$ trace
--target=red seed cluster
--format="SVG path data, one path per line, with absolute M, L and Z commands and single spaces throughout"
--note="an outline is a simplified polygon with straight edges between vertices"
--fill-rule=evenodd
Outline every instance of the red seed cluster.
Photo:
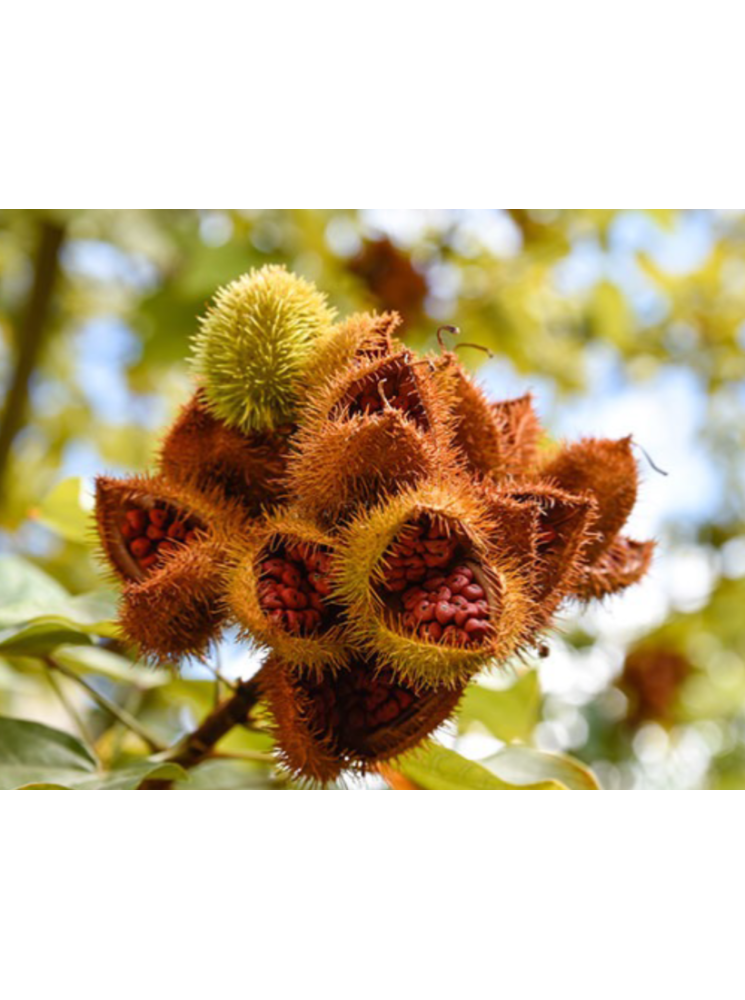
M 309 634 L 315 632 L 322 624 L 329 610 L 327 602 L 331 589 L 329 574 L 331 567 L 331 557 L 329 553 L 315 549 L 306 542 L 287 547 L 282 555 L 278 554 L 265 559 L 261 564 L 262 578 L 259 588 L 260 605 L 270 619 L 294 634 Z
M 384 669 L 377 673 L 355 665 L 351 670 L 341 672 L 336 678 L 327 678 L 320 682 L 307 680 L 307 689 L 313 699 L 317 725 L 322 732 L 332 732 L 338 735 L 339 742 L 349 748 L 358 748 L 365 735 L 382 727 L 401 721 L 403 715 L 414 705 L 415 697 L 413 690 L 396 682 L 390 670 Z
M 418 524 L 406 526 L 390 549 L 386 561 L 386 590 L 401 595 L 402 622 L 407 629 L 424 639 L 456 646 L 478 645 L 489 632 L 489 608 L 484 589 L 475 578 L 473 570 L 462 562 L 458 555 L 459 543 L 434 521 L 428 525 Z
M 150 509 L 134 508 L 127 511 L 119 525 L 121 534 L 132 557 L 142 571 L 146 572 L 150 570 L 167 554 L 178 550 L 180 546 L 194 541 L 197 537 L 195 525 L 191 520 L 180 515 L 172 508 L 154 507 Z

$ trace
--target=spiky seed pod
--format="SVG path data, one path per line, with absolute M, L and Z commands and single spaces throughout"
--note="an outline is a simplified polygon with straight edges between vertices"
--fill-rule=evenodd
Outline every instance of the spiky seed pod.
M 397 312 L 379 313 L 360 313 L 352 315 L 334 327 L 332 335 L 319 343 L 314 352 L 313 363 L 302 391 L 304 399 L 312 398 L 319 387 L 323 388 L 335 379 L 340 371 L 359 366 L 372 360 L 400 352 L 404 346 L 393 337 L 402 322 Z
M 589 493 L 596 499 L 597 515 L 594 527 L 596 537 L 588 544 L 585 554 L 588 563 L 592 563 L 611 543 L 625 523 L 633 508 L 637 493 L 638 469 L 631 447 L 631 437 L 618 440 L 598 439 L 589 438 L 564 447 L 542 467 L 540 477 L 566 491 L 575 494 Z
M 646 721 L 653 721 L 665 725 L 673 721 L 673 710 L 683 684 L 693 670 L 690 661 L 678 651 L 663 645 L 645 644 L 634 649 L 627 655 L 618 686 L 628 699 L 627 722 L 634 727 Z
M 512 559 L 501 557 L 487 541 L 494 524 L 472 483 L 453 479 L 441 484 L 428 483 L 386 500 L 371 510 L 360 513 L 342 530 L 335 571 L 335 594 L 347 610 L 349 640 L 369 650 L 401 680 L 418 687 L 459 686 L 490 660 L 500 660 L 516 650 L 530 630 L 533 610 L 526 580 Z
M 238 504 L 225 501 L 220 491 L 200 493 L 172 483 L 163 476 L 136 476 L 120 479 L 100 475 L 96 481 L 95 517 L 103 556 L 115 575 L 125 582 L 140 582 L 158 574 L 166 563 L 180 558 L 187 549 L 209 538 L 221 545 L 226 545 L 229 539 L 240 532 L 246 517 Z
M 287 480 L 289 493 L 301 497 L 304 511 L 329 526 L 353 514 L 357 506 L 369 504 L 382 494 L 391 494 L 456 465 L 450 449 L 450 400 L 440 391 L 427 367 L 413 363 L 410 352 L 405 351 L 348 367 L 310 401 L 301 416 L 301 427 L 296 438 L 296 450 L 290 461 Z
M 292 513 L 283 512 L 274 515 L 253 531 L 247 548 L 236 552 L 236 564 L 230 575 L 226 599 L 230 614 L 240 627 L 244 638 L 257 640 L 273 649 L 282 659 L 298 670 L 319 673 L 335 669 L 343 662 L 345 655 L 339 608 L 331 599 L 330 575 L 335 557 L 335 542 L 313 524 Z
M 518 398 L 492 403 L 492 411 L 498 422 L 500 444 L 497 465 L 491 469 L 491 477 L 498 481 L 511 477 L 524 477 L 530 474 L 533 470 L 538 458 L 538 444 L 542 434 L 542 429 L 533 405 L 532 395 L 528 393 Z
M 589 565 L 584 567 L 571 592 L 582 601 L 598 600 L 625 589 L 641 580 L 646 574 L 650 566 L 655 546 L 653 541 L 639 542 L 619 534 L 606 550 Z
M 463 460 L 469 472 L 480 477 L 489 476 L 494 469 L 498 468 L 503 450 L 501 430 L 502 423 L 483 391 L 477 386 L 452 352 L 445 352 L 438 365 L 436 379 L 444 384 L 453 397 L 454 443 L 456 450 Z
M 225 615 L 222 603 L 225 581 L 227 544 L 232 536 L 241 531 L 243 522 L 237 507 L 222 502 L 218 493 L 205 496 L 174 486 L 162 477 L 136 477 L 120 480 L 99 476 L 96 485 L 96 517 L 103 553 L 113 572 L 126 583 L 120 609 L 120 623 L 125 636 L 135 643 L 143 656 L 162 663 L 187 654 L 202 654 L 209 640 L 217 636 Z
M 245 432 L 267 430 L 292 422 L 300 385 L 313 361 L 314 348 L 326 338 L 331 337 L 334 314 L 323 295 L 310 283 L 288 272 L 282 266 L 266 266 L 245 275 L 219 290 L 194 339 L 193 368 L 214 415 L 230 426 Z
M 352 655 L 338 673 L 315 678 L 301 675 L 291 666 L 274 658 L 270 659 L 259 674 L 260 687 L 273 717 L 277 753 L 284 766 L 298 778 L 327 785 L 345 771 L 364 773 L 418 745 L 453 715 L 463 692 L 462 688 L 438 688 L 419 691 L 396 678 L 390 671 L 374 660 Z
M 161 567 L 140 582 L 127 584 L 123 591 L 118 620 L 125 636 L 137 646 L 141 656 L 157 663 L 173 662 L 186 655 L 203 656 L 211 640 L 218 638 L 226 618 L 223 599 L 226 585 L 225 547 L 206 536 L 200 541 L 165 559 Z
M 290 451 L 290 438 L 294 429 L 293 425 L 280 426 L 271 431 L 256 431 L 244 434 L 217 419 L 209 412 L 203 392 L 199 390 L 183 408 L 165 438 L 160 453 L 160 469 L 172 482 L 182 484 L 199 492 L 221 490 L 227 500 L 239 502 L 252 517 L 277 504 Z
M 539 623 L 545 625 L 562 600 L 574 591 L 585 569 L 587 548 L 595 540 L 594 527 L 596 515 L 596 502 L 590 494 L 574 495 L 540 482 L 529 482 L 505 488 L 504 492 L 515 500 L 524 504 L 537 513 L 538 518 L 532 592 L 540 608 Z

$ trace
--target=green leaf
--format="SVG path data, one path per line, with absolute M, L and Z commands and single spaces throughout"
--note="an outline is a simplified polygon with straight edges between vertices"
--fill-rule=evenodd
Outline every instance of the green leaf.
M 0 650 L 10 655 L 44 655 L 62 643 L 75 644 L 92 644 L 91 636 L 118 637 L 119 631 L 113 619 L 116 613 L 116 599 L 113 593 L 101 592 L 72 596 L 55 580 L 27 561 L 16 556 L 1 556 L 0 561 Z
M 522 676 L 510 689 L 496 690 L 474 684 L 467 690 L 459 710 L 458 720 L 461 730 L 468 728 L 474 722 L 480 722 L 497 738 L 507 743 L 517 741 L 528 742 L 540 716 L 541 696 L 537 673 L 532 671 Z
M 85 544 L 89 542 L 91 527 L 90 512 L 92 508 L 92 499 L 82 478 L 77 477 L 64 480 L 57 484 L 38 507 L 29 513 L 32 517 L 59 536 L 76 543 Z
M 0 789 L 11 789 L 30 784 L 52 784 L 70 787 L 76 782 L 92 777 L 96 773 L 97 763 L 90 750 L 80 741 L 69 734 L 39 723 L 4 717 L 0 717 Z
M 99 646 L 63 645 L 56 648 L 54 652 L 55 660 L 70 669 L 82 674 L 93 674 L 106 677 L 121 683 L 128 683 L 142 689 L 148 689 L 169 683 L 173 677 L 167 670 L 151 668 L 139 664 Z
M 498 777 L 488 769 L 480 764 L 466 759 L 454 751 L 438 745 L 432 745 L 423 751 L 419 750 L 400 759 L 396 764 L 396 768 L 421 788 L 431 790 L 516 790 L 516 784 L 510 784 Z M 542 781 L 521 785 L 534 790 L 556 790 L 562 786 L 551 780 Z
M 570 790 L 598 790 L 600 787 L 592 771 L 584 764 L 569 756 L 541 751 L 529 747 L 513 746 L 505 749 L 480 763 L 503 780 L 517 786 L 528 786 L 537 782 L 551 782 L 560 787 Z
M 188 782 L 190 776 L 182 767 L 176 764 L 154 761 L 148 757 L 132 762 L 123 767 L 114 769 L 102 775 L 76 783 L 70 787 L 75 790 L 135 790 L 146 780 L 155 779 L 173 781 Z

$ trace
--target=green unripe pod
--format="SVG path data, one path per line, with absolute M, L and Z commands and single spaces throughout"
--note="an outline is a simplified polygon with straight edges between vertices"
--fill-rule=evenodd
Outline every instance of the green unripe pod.
M 290 273 L 282 266 L 271 265 L 252 271 L 220 289 L 207 313 L 200 321 L 200 329 L 193 342 L 193 369 L 205 393 L 208 404 L 214 415 L 229 425 L 245 432 L 271 429 L 291 421 L 304 375 L 313 358 L 315 343 L 330 336 L 335 314 L 313 284 Z

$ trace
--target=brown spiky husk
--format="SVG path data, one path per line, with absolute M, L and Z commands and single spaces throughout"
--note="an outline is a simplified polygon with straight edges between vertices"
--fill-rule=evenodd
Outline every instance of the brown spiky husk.
M 367 650 L 405 682 L 418 687 L 460 686 L 489 661 L 502 661 L 524 642 L 531 629 L 534 610 L 527 583 L 515 559 L 495 550 L 488 537 L 494 527 L 486 502 L 467 479 L 454 479 L 427 483 L 383 502 L 373 509 L 361 513 L 348 524 L 341 534 L 334 589 L 340 602 L 348 609 L 347 634 L 351 642 Z M 461 558 L 470 566 L 488 597 L 490 632 L 478 646 L 457 647 L 424 639 L 403 629 L 394 600 L 383 599 L 387 552 L 402 528 L 424 516 L 435 519 L 457 538 L 467 554 Z
M 463 693 L 462 687 L 417 691 L 387 678 L 383 680 L 384 669 L 374 660 L 351 656 L 337 674 L 314 679 L 300 674 L 290 665 L 272 656 L 257 678 L 273 719 L 277 753 L 284 766 L 296 777 L 314 783 L 327 784 L 334 781 L 345 771 L 364 773 L 418 745 L 452 716 Z M 363 671 L 372 684 L 380 684 L 391 694 L 396 690 L 404 691 L 411 705 L 394 720 L 375 727 L 357 731 L 351 724 L 348 699 L 355 671 Z M 336 712 L 333 716 L 329 706 L 336 706 Z
M 141 656 L 157 663 L 167 663 L 188 655 L 201 656 L 206 652 L 209 642 L 218 637 L 226 617 L 223 602 L 226 579 L 225 547 L 213 539 L 205 538 L 166 558 L 162 567 L 141 582 L 128 583 L 124 589 L 120 606 L 120 625 L 126 637 L 135 643 Z
M 591 565 L 584 568 L 573 588 L 574 595 L 584 601 L 597 600 L 618 592 L 640 581 L 646 574 L 650 566 L 655 546 L 653 541 L 641 542 L 619 535 L 611 544 Z
M 161 571 L 157 568 L 146 574 L 141 571 L 130 555 L 121 534 L 120 524 L 127 510 L 134 507 L 148 510 L 159 504 L 165 505 L 193 520 L 204 534 L 221 546 L 240 533 L 246 523 L 246 515 L 239 503 L 226 501 L 220 489 L 199 493 L 187 487 L 174 484 L 163 476 L 138 475 L 125 478 L 98 476 L 96 480 L 95 513 L 101 557 L 116 577 L 125 582 L 142 582 L 145 578 L 150 579 Z
M 289 442 L 293 426 L 246 434 L 228 426 L 212 415 L 200 389 L 182 409 L 163 442 L 160 453 L 160 469 L 170 480 L 195 490 L 213 492 L 219 488 L 227 500 L 240 502 L 253 517 L 277 504 L 290 450 Z
M 226 593 L 226 602 L 229 616 L 241 628 L 241 638 L 256 641 L 271 648 L 285 662 L 298 670 L 319 674 L 337 669 L 346 656 L 339 611 L 328 601 L 330 622 L 324 630 L 307 635 L 294 635 L 272 620 L 262 607 L 259 588 L 262 580 L 261 564 L 289 545 L 305 542 L 315 551 L 335 552 L 335 541 L 295 511 L 278 511 L 233 547 L 231 554 L 232 567 Z
M 631 449 L 632 442 L 630 437 L 617 440 L 587 438 L 562 448 L 541 470 L 541 477 L 569 493 L 593 495 L 597 505 L 597 514 L 594 526 L 596 537 L 588 545 L 585 552 L 586 560 L 591 563 L 606 550 L 625 523 L 636 501 L 638 477 L 637 465 Z
M 312 369 L 309 373 L 307 384 L 302 391 L 302 398 L 306 400 L 312 397 L 317 389 L 326 385 L 335 379 L 340 372 L 351 366 L 358 367 L 374 359 L 388 356 L 401 350 L 403 345 L 393 337 L 403 320 L 396 312 L 379 313 L 356 313 L 338 324 L 329 336 L 316 348 Z
M 394 355 L 367 359 L 347 369 L 330 382 L 309 403 L 302 415 L 301 429 L 296 437 L 296 449 L 290 462 L 287 481 L 289 495 L 301 497 L 303 509 L 311 516 L 329 525 L 352 514 L 359 505 L 367 505 L 382 494 L 392 494 L 456 464 L 449 446 L 451 434 L 450 401 L 432 377 L 428 366 L 412 365 L 410 352 L 403 351 Z M 353 412 L 354 400 L 364 391 L 376 394 L 383 379 L 399 376 L 409 388 L 415 405 L 409 413 L 381 401 L 381 412 Z
M 438 367 L 436 379 L 453 397 L 452 413 L 454 420 L 454 446 L 469 472 L 479 477 L 486 477 L 499 468 L 503 452 L 502 423 L 483 391 L 477 386 L 452 352 L 445 352 Z
M 492 411 L 496 417 L 499 428 L 500 452 L 497 464 L 491 471 L 492 477 L 498 481 L 511 477 L 524 477 L 532 472 L 538 458 L 538 446 L 542 433 L 540 422 L 534 408 L 532 395 L 528 393 L 520 397 L 492 404 Z
M 537 510 L 538 518 L 532 592 L 540 608 L 540 624 L 547 624 L 560 602 L 572 592 L 581 578 L 586 566 L 586 555 L 588 548 L 595 540 L 594 526 L 596 515 L 596 502 L 590 494 L 575 495 L 540 482 L 527 482 L 512 485 L 504 491 L 515 500 Z

